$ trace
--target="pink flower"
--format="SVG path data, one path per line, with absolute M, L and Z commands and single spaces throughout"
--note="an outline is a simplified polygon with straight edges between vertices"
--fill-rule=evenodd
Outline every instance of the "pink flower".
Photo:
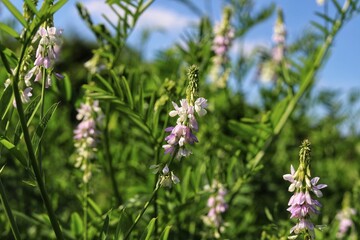
M 318 197 L 322 197 L 323 195 L 321 191 L 319 190 L 324 188 L 328 186 L 325 184 L 321 184 L 317 185 L 318 182 L 320 178 L 318 177 L 313 177 L 315 178 L 311 179 L 311 183 L 312 187 L 311 189 L 315 194 Z
M 294 167 L 291 164 L 291 169 L 290 167 L 291 172 L 292 173 L 283 175 L 283 179 L 287 181 L 291 182 L 291 186 L 290 184 L 288 191 L 289 189 L 289 192 L 293 192 L 296 188 L 300 188 L 302 184 L 299 181 L 295 180 L 296 174 Z
M 215 180 L 212 186 L 214 193 L 208 198 L 207 203 L 207 207 L 209 207 L 209 210 L 207 215 L 204 220 L 208 224 L 213 226 L 217 228 L 222 224 L 222 218 L 221 214 L 225 212 L 228 208 L 228 205 L 225 200 L 225 196 L 227 192 L 227 191 L 222 184 L 217 182 Z
M 83 182 L 88 182 L 92 176 L 91 171 L 91 161 L 96 157 L 95 153 L 97 150 L 97 145 L 100 133 L 97 129 L 103 119 L 101 110 L 98 105 L 98 101 L 92 101 L 89 99 L 87 99 L 86 103 L 82 103 L 79 109 L 77 109 L 78 113 L 76 117 L 80 122 L 74 131 L 74 146 L 75 144 L 77 158 L 76 159 L 75 167 L 79 167 L 80 169 L 84 171 L 83 178 Z
M 20 90 L 20 94 L 21 102 L 24 103 L 28 103 L 30 101 L 30 97 L 32 96 L 31 90 L 33 89 L 30 87 L 26 88 L 25 90 L 21 91 Z M 13 102 L 13 106 L 16 107 L 17 107 L 16 101 L 14 98 Z
M 61 41 L 62 30 L 58 30 L 54 27 L 49 27 L 45 29 L 44 27 L 40 27 L 35 38 L 33 40 L 35 43 L 40 37 L 40 40 L 36 52 L 36 58 L 34 62 L 34 67 L 26 74 L 25 79 L 25 83 L 27 86 L 31 86 L 30 80 L 35 74 L 35 82 L 39 82 L 43 79 L 42 68 L 49 69 L 51 70 L 47 74 L 47 78 L 45 84 L 46 88 L 51 85 L 51 74 L 53 73 L 52 69 L 55 63 L 58 58 L 60 47 L 62 40 Z M 55 73 L 55 76 L 60 79 L 63 79 L 62 75 Z

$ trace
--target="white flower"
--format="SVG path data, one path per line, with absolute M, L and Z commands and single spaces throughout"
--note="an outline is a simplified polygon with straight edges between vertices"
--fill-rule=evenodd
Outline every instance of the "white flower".
M 208 106 L 207 101 L 206 99 L 201 97 L 202 98 L 198 98 L 195 102 L 195 111 L 199 114 L 197 115 L 202 116 L 206 115 L 207 111 L 204 109 Z
M 297 171 L 296 173 L 295 170 L 293 166 L 291 164 L 291 172 L 292 173 L 283 175 L 283 179 L 287 181 L 291 182 L 291 184 L 288 189 L 289 192 L 293 192 L 296 188 L 300 188 L 302 185 L 303 184 L 299 181 L 295 180 L 295 176 L 297 175 Z
M 22 103 L 28 103 L 30 101 L 30 97 L 32 96 L 31 90 L 33 89 L 30 87 L 26 88 L 24 91 L 20 91 L 20 96 Z M 15 107 L 17 107 L 16 101 L 14 98 L 13 105 Z
M 322 197 L 323 195 L 321 191 L 319 190 L 326 187 L 328 186 L 325 184 L 319 184 L 317 185 L 318 182 L 320 178 L 318 177 L 314 177 L 311 181 L 312 188 L 311 189 L 315 194 L 318 197 Z
M 160 182 L 159 182 L 162 187 L 166 187 L 171 188 L 172 186 L 172 184 L 176 184 L 180 182 L 179 178 L 171 171 L 171 173 L 167 164 L 166 164 L 162 170 L 163 175 L 160 176 Z
M 30 97 L 32 96 L 31 90 L 33 89 L 30 87 L 26 88 L 21 94 L 21 99 L 23 103 L 26 103 L 30 101 Z

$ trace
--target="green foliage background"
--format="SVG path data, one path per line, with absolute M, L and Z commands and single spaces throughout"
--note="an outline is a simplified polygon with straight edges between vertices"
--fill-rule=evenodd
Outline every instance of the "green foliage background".
M 171 168 L 182 181 L 170 189 L 160 189 L 131 234 L 131 239 L 211 239 L 215 230 L 205 225 L 202 220 L 208 210 L 206 203 L 210 193 L 203 188 L 217 179 L 228 189 L 227 200 L 229 207 L 223 216 L 224 224 L 220 239 L 286 239 L 290 229 L 294 224 L 286 210 L 291 194 L 282 176 L 290 171 L 291 164 L 297 168 L 299 145 L 306 137 L 312 142 L 312 174 L 328 185 L 320 202 L 323 206 L 320 216 L 314 219 L 314 224 L 327 225 L 322 231 L 316 230 L 317 239 L 335 239 L 338 226 L 336 215 L 342 208 L 343 196 L 349 193 L 351 207 L 359 211 L 360 182 L 359 177 L 360 138 L 358 125 L 359 111 L 359 89 L 347 94 L 332 90 L 313 90 L 317 72 L 331 55 L 328 49 L 332 44 L 323 39 L 334 36 L 343 24 L 359 11 L 358 1 L 352 1 L 354 11 L 345 13 L 338 9 L 338 15 L 328 21 L 328 28 L 315 24 L 314 32 L 288 45 L 287 61 L 294 67 L 276 66 L 277 80 L 270 86 L 260 86 L 258 103 L 249 102 L 243 88 L 244 78 L 258 62 L 259 51 L 250 56 L 239 55 L 232 63 L 231 70 L 237 88 L 215 88 L 207 79 L 211 68 L 213 24 L 206 16 L 201 16 L 200 24 L 184 37 L 187 47 L 177 45 L 159 53 L 154 61 L 145 61 L 140 53 L 126 45 L 126 40 L 136 22 L 151 1 L 107 1 L 128 13 L 109 29 L 101 24 L 95 26 L 80 3 L 78 8 L 84 20 L 97 37 L 97 42 L 90 43 L 80 39 L 65 39 L 60 60 L 55 68 L 66 76 L 64 80 L 56 81 L 46 92 L 45 110 L 58 103 L 56 110 L 46 126 L 46 130 L 40 146 L 43 153 L 42 168 L 44 181 L 64 235 L 66 239 L 81 239 L 85 230 L 83 219 L 82 171 L 74 167 L 73 129 L 77 126 L 76 111 L 85 94 L 100 101 L 105 117 L 95 169 L 89 187 L 87 232 L 89 239 L 122 239 L 139 213 L 151 196 L 158 176 L 151 173 L 150 166 L 168 161 L 169 156 L 163 154 L 165 128 L 176 123 L 167 113 L 172 109 L 171 101 L 177 102 L 184 97 L 187 83 L 186 71 L 193 63 L 200 67 L 200 95 L 209 100 L 208 114 L 199 120 L 198 144 L 192 147 L 193 155 L 180 161 L 173 161 Z M 0 176 L 12 211 L 23 239 L 50 239 L 55 237 L 30 165 L 24 167 L 5 146 L 0 151 L 0 166 L 4 166 Z M 271 4 L 257 12 L 253 8 L 253 1 L 225 1 L 234 7 L 233 21 L 236 28 L 236 38 L 241 41 L 251 28 L 267 20 L 274 12 L 275 6 Z M 15 138 L 19 120 L 16 112 L 4 112 L 11 100 L 1 86 L 0 112 L 1 116 L 0 135 L 16 145 L 26 158 L 28 150 L 22 138 L 16 143 Z M 4 67 L 4 62 L 12 58 L 5 49 L 19 55 L 21 43 L 13 38 L 5 28 L 1 27 L 1 47 L 2 55 L 0 82 L 4 83 L 9 76 Z M 12 239 L 11 225 L 6 216 L 4 208 L 0 208 L 0 239 Z M 105 68 L 93 75 L 83 65 L 95 54 Z M 33 137 L 41 120 L 37 112 L 28 127 Z M 34 85 L 33 103 L 27 104 L 29 113 L 41 94 L 41 87 Z M 358 239 L 359 219 L 358 213 L 354 218 L 353 239 Z M 34 22 L 43 16 L 40 11 Z M 318 22 L 328 19 L 321 15 Z M 180 1 L 191 6 L 190 1 Z M 339 3 L 333 0 L 335 9 Z

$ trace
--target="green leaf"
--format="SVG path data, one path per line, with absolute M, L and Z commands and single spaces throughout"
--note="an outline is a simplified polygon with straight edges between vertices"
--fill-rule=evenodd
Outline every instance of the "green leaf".
M 96 74 L 97 79 L 99 80 L 108 91 L 112 95 L 114 94 L 114 90 L 110 83 L 101 76 L 102 75 Z
M 166 226 L 164 230 L 161 234 L 160 236 L 160 240 L 167 240 L 169 236 L 170 231 L 172 226 Z
M 151 132 L 149 128 L 144 122 L 142 118 L 130 109 L 125 105 L 121 103 L 117 102 L 117 108 L 120 112 L 124 113 L 126 117 L 127 117 L 135 123 L 138 127 L 144 131 L 149 135 L 151 135 Z
M 141 237 L 142 240 L 147 240 L 151 239 L 151 236 L 154 230 L 155 222 L 156 222 L 156 218 L 152 218 L 149 223 L 146 229 L 143 233 Z
M 48 122 L 52 116 L 54 112 L 57 108 L 59 104 L 60 103 L 56 103 L 52 105 L 45 114 L 43 118 L 41 119 L 40 123 L 37 127 L 35 132 L 37 133 L 33 136 L 32 142 L 35 149 L 35 151 L 36 153 L 39 147 L 39 144 L 41 141 L 44 135 Z
M 6 88 L 1 96 L 0 101 L 0 120 L 2 121 L 4 117 L 7 112 L 6 109 L 7 109 L 11 99 L 12 95 L 12 87 L 10 86 Z
M 131 216 L 125 211 L 127 209 L 123 209 L 120 216 L 118 223 L 116 227 L 115 238 L 115 240 L 119 239 L 123 239 L 124 235 L 126 234 L 128 230 L 131 226 L 133 221 L 132 220 Z
M 20 11 L 8 0 L 2 0 L 3 3 L 8 9 L 16 19 L 20 22 L 23 27 L 26 27 L 27 25 L 27 23 L 25 19 L 22 15 Z
M 15 158 L 19 160 L 22 165 L 27 168 L 27 161 L 25 157 L 21 151 L 16 148 L 16 146 L 7 139 L 6 138 L 5 136 L 0 136 L 0 144 L 2 144 Z
M 39 16 L 38 9 L 37 11 L 36 5 L 35 5 L 33 0 L 25 0 L 26 3 L 28 8 L 37 16 Z
M 120 83 L 125 94 L 126 98 L 127 99 L 130 106 L 130 109 L 133 109 L 134 105 L 132 94 L 126 78 L 123 75 L 120 79 Z M 113 71 L 111 71 L 111 73 L 115 81 L 119 81 L 119 79 Z
M 198 173 L 193 176 L 193 184 L 195 191 L 196 192 L 200 191 L 201 183 L 201 182 L 203 179 L 203 177 L 206 172 L 206 165 L 205 161 L 204 161 L 200 163 L 197 168 L 196 173 Z
M 87 199 L 89 204 L 91 207 L 95 212 L 98 216 L 101 216 L 102 214 L 100 207 L 90 198 Z
M 25 121 L 27 122 L 27 126 L 29 126 L 29 125 L 36 113 L 40 105 L 40 95 L 38 95 L 31 101 L 25 109 L 24 113 Z M 18 122 L 15 129 L 14 140 L 14 145 L 17 145 L 19 141 L 21 138 L 22 130 L 21 125 L 19 120 Z
M 189 186 L 190 180 L 192 169 L 191 167 L 188 167 L 182 179 L 181 180 L 180 185 L 181 183 L 181 202 L 184 203 L 185 203 L 189 192 Z
M 109 222 L 110 220 L 109 215 L 107 215 L 104 221 L 102 229 L 100 233 L 100 237 L 102 240 L 106 240 L 108 235 L 109 226 Z
M 70 102 L 70 101 L 72 97 L 72 87 L 71 82 L 67 74 L 64 75 L 63 83 L 64 81 L 65 93 L 65 97 L 68 102 Z
M 312 25 L 319 30 L 325 35 L 328 35 L 329 32 L 328 31 L 325 27 L 318 23 L 314 21 L 310 21 L 311 26 Z
M 270 117 L 270 120 L 273 126 L 276 126 L 279 122 L 289 103 L 290 99 L 291 98 L 287 97 L 285 98 L 277 103 L 276 103 L 275 107 L 274 107 Z
M 69 1 L 67 0 L 59 0 L 50 8 L 50 12 L 49 12 L 51 15 L 58 11 L 59 9 L 63 7 L 63 5 L 67 3 Z
M 249 123 L 251 122 L 244 123 L 241 118 L 241 121 L 230 120 L 229 123 L 229 128 L 233 131 L 235 132 L 244 139 L 250 140 L 254 139 L 254 137 L 262 139 L 267 139 L 268 136 L 272 133 L 272 129 L 270 129 L 270 127 L 265 124 L 259 123 Z
M 19 38 L 19 34 L 14 29 L 3 23 L 0 23 L 0 30 L 4 31 L 5 32 L 11 36 L 17 39 Z
M 150 0 L 148 1 L 143 4 L 142 3 L 139 9 L 139 14 L 142 14 L 154 1 L 155 0 Z
M 270 211 L 266 206 L 265 208 L 265 214 L 267 218 L 269 221 L 273 222 L 273 220 L 274 220 L 272 215 Z
M 5 167 L 5 164 L 1 167 L 0 171 L 0 175 Z
M 11 50 L 7 48 L 0 43 L 0 54 L 1 60 L 2 60 L 4 65 L 7 72 L 11 75 L 13 74 L 11 69 L 14 68 L 17 64 L 17 57 L 15 53 Z
M 71 214 L 70 223 L 70 228 L 72 233 L 76 238 L 76 236 L 80 236 L 83 232 L 84 231 L 83 222 L 80 216 L 77 212 L 75 212 Z
M 332 1 L 338 12 L 340 15 L 342 12 L 342 8 L 340 4 L 339 4 L 337 0 L 332 0 Z
M 319 12 L 316 12 L 315 15 L 316 15 L 323 19 L 327 22 L 332 23 L 330 24 L 334 24 L 336 20 L 335 20 L 331 18 L 327 15 Z
M 37 187 L 38 186 L 36 181 L 34 180 L 23 180 L 22 182 L 32 187 Z

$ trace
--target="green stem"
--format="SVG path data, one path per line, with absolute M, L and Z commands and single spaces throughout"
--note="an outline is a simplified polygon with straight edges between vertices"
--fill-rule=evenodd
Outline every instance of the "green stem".
M 19 65 L 16 72 L 14 79 L 13 87 L 13 91 L 17 105 L 17 109 L 19 116 L 20 121 L 24 136 L 25 143 L 28 151 L 29 158 L 40 192 L 43 201 L 49 216 L 50 221 L 51 223 L 57 239 L 63 239 L 63 235 L 53 209 L 43 181 L 41 172 L 37 163 L 35 153 L 32 145 L 30 136 L 25 117 L 18 86 L 20 66 L 24 58 L 25 53 L 28 45 L 30 41 L 28 40 L 23 44 L 19 61 Z
M 84 234 L 84 240 L 87 240 L 88 238 L 88 232 L 87 223 L 88 213 L 87 215 L 88 207 L 88 183 L 84 182 L 84 188 L 83 195 L 84 193 L 83 200 L 83 216 Z
M 157 202 L 158 194 L 156 193 L 155 192 L 153 204 L 154 210 L 154 217 L 157 217 L 159 213 L 158 212 L 158 206 Z M 156 145 L 155 150 L 155 164 L 157 164 L 159 163 L 159 159 L 160 149 L 163 149 Z M 158 238 L 157 233 L 158 235 L 158 230 L 159 222 L 157 221 L 155 221 L 155 229 L 154 231 L 156 240 Z M 158 177 L 156 174 L 154 179 L 155 183 L 155 187 L 156 187 L 158 179 Z
M 156 186 L 149 201 L 146 202 L 143 208 L 139 214 L 136 218 L 134 222 L 130 228 L 129 229 L 124 238 L 125 240 L 128 239 L 131 233 L 141 218 L 143 214 L 144 214 L 148 207 L 155 197 L 156 194 L 160 187 L 160 184 L 156 184 Z
M 43 66 L 42 73 L 42 87 L 40 103 L 40 120 L 41 122 L 44 116 L 44 112 L 45 98 L 45 88 L 46 74 L 46 70 Z M 40 138 L 39 142 L 38 151 L 38 159 L 40 172 L 43 173 L 42 168 L 42 151 L 41 144 L 42 146 L 42 141 Z
M 21 239 L 19 230 L 16 222 L 13 215 L 6 195 L 5 190 L 0 177 L 0 198 L 4 209 L 8 220 L 9 220 L 10 224 L 15 240 L 19 240 Z
M 118 205 L 121 205 L 123 201 L 121 196 L 118 190 L 118 187 L 117 182 L 115 176 L 115 170 L 113 166 L 113 161 L 110 150 L 109 137 L 109 123 L 110 117 L 109 119 L 110 113 L 110 105 L 108 105 L 106 109 L 106 115 L 105 113 L 106 119 L 106 125 L 104 131 L 104 137 L 105 153 L 105 157 L 108 162 L 109 168 L 110 177 L 113 189 L 114 194 Z

